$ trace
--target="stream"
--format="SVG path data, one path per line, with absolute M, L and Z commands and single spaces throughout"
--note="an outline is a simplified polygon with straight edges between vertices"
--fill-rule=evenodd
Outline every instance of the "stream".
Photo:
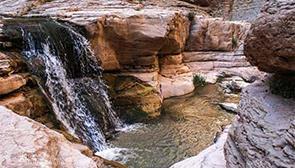
M 143 124 L 136 124 L 132 126 L 136 128 L 123 132 L 109 142 L 115 147 L 97 154 L 106 158 L 124 163 L 131 168 L 168 168 L 173 164 L 186 158 L 194 156 L 212 144 L 219 133 L 224 127 L 232 122 L 234 115 L 222 110 L 216 103 L 227 100 L 219 90 L 217 85 L 207 85 L 206 87 L 197 89 L 194 93 L 187 95 L 168 99 L 164 101 L 162 114 L 160 119 Z M 234 102 L 239 100 L 230 100 Z

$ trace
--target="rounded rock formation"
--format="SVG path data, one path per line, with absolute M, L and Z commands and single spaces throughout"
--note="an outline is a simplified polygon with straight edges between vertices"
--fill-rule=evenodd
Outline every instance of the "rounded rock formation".
M 276 0 L 271 2 L 268 2 L 262 10 L 262 14 L 260 16 L 253 24 L 247 38 L 245 42 L 245 54 L 252 65 L 257 66 L 261 70 L 267 72 L 273 73 L 288 74 L 294 74 L 295 72 L 295 30 L 295 5 L 294 1 L 284 0 Z

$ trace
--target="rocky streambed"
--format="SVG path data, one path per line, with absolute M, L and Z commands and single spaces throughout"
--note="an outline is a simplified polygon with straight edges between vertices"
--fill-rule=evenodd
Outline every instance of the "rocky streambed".
M 110 150 L 99 153 L 99 155 L 123 162 L 130 168 L 166 168 L 177 162 L 189 157 L 196 155 L 213 143 L 218 137 L 223 128 L 231 123 L 234 115 L 223 110 L 218 106 L 219 102 L 230 100 L 219 90 L 217 85 L 207 85 L 206 87 L 200 88 L 193 93 L 184 96 L 172 98 L 165 100 L 163 104 L 163 114 L 159 119 L 143 124 L 139 125 L 139 127 L 131 131 L 119 133 L 119 135 L 109 142 L 119 148 Z M 238 99 L 231 99 L 231 101 L 237 101 Z

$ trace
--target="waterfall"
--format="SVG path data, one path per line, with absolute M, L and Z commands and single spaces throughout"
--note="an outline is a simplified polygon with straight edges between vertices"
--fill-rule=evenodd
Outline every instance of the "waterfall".
M 58 120 L 62 122 L 65 127 L 73 134 L 79 137 L 83 142 L 89 146 L 95 151 L 102 151 L 106 146 L 106 135 L 116 128 L 123 125 L 115 113 L 111 106 L 106 89 L 106 86 L 101 78 L 102 76 L 102 70 L 96 58 L 93 54 L 85 37 L 80 34 L 71 26 L 67 24 L 58 22 L 47 18 L 28 18 L 26 19 L 14 19 L 6 21 L 5 28 L 5 33 L 10 37 L 14 37 L 14 41 L 19 41 L 19 35 L 22 40 L 22 55 L 23 59 L 27 64 L 32 74 L 36 76 L 42 89 L 48 98 L 52 108 Z

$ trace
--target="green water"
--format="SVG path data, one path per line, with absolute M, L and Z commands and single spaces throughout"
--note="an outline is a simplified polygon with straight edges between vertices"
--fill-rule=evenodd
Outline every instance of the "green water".
M 196 155 L 201 151 L 212 144 L 217 133 L 222 130 L 222 127 L 230 124 L 234 116 L 233 114 L 230 114 L 221 109 L 216 103 L 224 101 L 223 95 L 218 91 L 217 86 L 210 85 L 200 89 L 192 94 L 176 98 L 168 99 L 164 101 L 162 115 L 160 119 L 148 123 L 134 131 L 125 133 L 121 133 L 114 139 L 110 143 L 117 147 L 129 149 L 129 151 L 121 154 L 123 158 L 133 152 L 133 156 L 124 164 L 131 168 L 166 168 L 177 162 L 189 157 Z M 121 160 L 118 157 L 117 160 Z

